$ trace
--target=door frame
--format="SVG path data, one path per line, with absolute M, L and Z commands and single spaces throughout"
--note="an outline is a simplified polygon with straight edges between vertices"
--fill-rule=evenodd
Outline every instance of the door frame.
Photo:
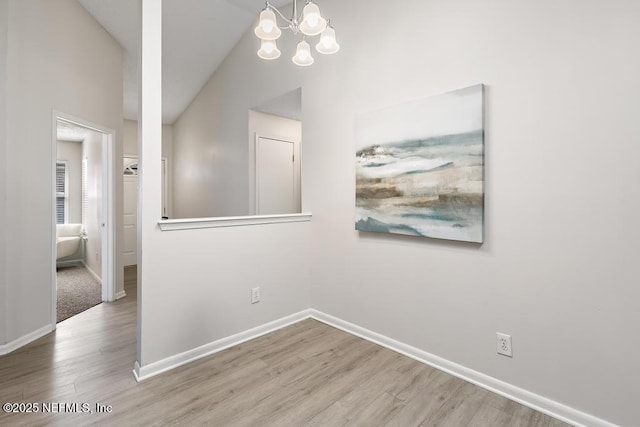
M 116 256 L 115 249 L 116 232 L 115 197 L 116 177 L 114 173 L 116 131 L 110 128 L 96 124 L 82 118 L 56 110 L 52 110 L 52 142 L 51 146 L 52 182 L 52 195 L 55 191 L 55 165 L 57 158 L 57 122 L 61 121 L 101 133 L 102 137 L 102 216 L 103 220 L 102 235 L 102 270 L 101 274 L 102 284 L 102 302 L 115 302 Z M 51 322 L 55 330 L 57 323 L 56 255 L 56 217 L 52 215 L 51 237 L 53 261 L 51 275 L 51 303 L 52 309 Z M 55 213 L 55 197 L 52 202 Z

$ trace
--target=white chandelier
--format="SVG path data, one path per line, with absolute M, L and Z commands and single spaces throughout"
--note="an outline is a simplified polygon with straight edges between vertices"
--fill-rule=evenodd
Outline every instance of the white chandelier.
M 297 12 L 297 0 L 293 0 L 293 15 L 289 20 L 275 7 L 266 1 L 265 7 L 260 14 L 259 22 L 254 31 L 256 35 L 261 41 L 261 46 L 257 53 L 260 58 L 267 60 L 279 59 L 281 53 L 277 46 L 276 41 L 281 35 L 283 29 L 290 29 L 295 35 L 302 34 L 302 40 L 298 43 L 295 55 L 291 58 L 295 65 L 308 66 L 314 62 L 310 47 L 305 36 L 315 36 L 321 34 L 319 41 L 316 45 L 316 50 L 322 54 L 335 54 L 340 48 L 336 40 L 335 31 L 328 21 L 321 15 L 318 7 L 312 0 L 308 0 L 300 16 Z M 286 26 L 278 27 L 276 13 L 284 20 Z

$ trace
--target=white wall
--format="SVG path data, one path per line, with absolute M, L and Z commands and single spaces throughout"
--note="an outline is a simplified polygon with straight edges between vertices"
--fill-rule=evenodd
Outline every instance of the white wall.
M 152 0 L 143 0 L 142 89 L 142 125 L 141 150 L 143 162 L 141 185 L 142 211 L 139 215 L 139 239 L 141 246 L 138 301 L 140 338 L 137 361 L 143 368 L 154 362 L 302 310 L 310 307 L 309 292 L 310 273 L 309 252 L 310 223 L 278 224 L 261 227 L 249 227 L 163 232 L 158 229 L 156 212 L 160 205 L 159 183 L 160 179 L 159 161 L 161 153 L 155 141 L 160 137 L 161 112 L 159 108 L 161 97 L 161 80 L 156 70 L 160 63 L 158 56 L 161 34 L 157 20 L 162 15 L 157 9 L 159 2 Z M 248 130 L 246 120 L 248 109 L 259 102 L 246 103 L 247 99 L 232 103 L 228 107 L 243 110 L 244 126 L 240 128 L 236 139 L 246 151 Z M 265 100 L 298 87 L 295 83 L 276 84 Z M 258 304 L 250 305 L 250 288 L 260 285 L 263 299 Z M 174 210 L 179 210 L 179 195 L 174 192 Z M 174 126 L 174 145 L 177 140 L 177 122 Z M 247 177 L 246 162 L 241 171 Z M 247 190 L 241 193 L 246 204 Z M 166 316 L 170 312 L 180 314 L 175 316 Z M 176 155 L 174 161 L 176 167 L 179 161 Z M 219 120 L 214 114 L 210 120 Z
M 258 43 L 249 31 L 174 127 L 176 141 L 185 145 L 185 156 L 176 154 L 176 179 L 188 181 L 194 195 L 175 194 L 176 207 L 200 194 L 202 200 L 193 213 L 210 215 L 213 201 L 204 197 L 221 192 L 217 178 L 242 165 L 224 163 L 227 152 L 247 150 L 241 120 L 235 114 L 301 85 L 303 89 L 303 209 L 314 212 L 311 223 L 161 233 L 150 217 L 145 225 L 146 277 L 143 282 L 140 363 L 144 365 L 310 306 L 511 384 L 621 425 L 633 425 L 637 420 L 640 347 L 638 336 L 640 290 L 637 285 L 639 228 L 635 226 L 640 197 L 640 171 L 635 160 L 640 154 L 636 103 L 640 95 L 640 26 L 640 3 L 621 0 L 512 2 L 501 0 L 407 0 L 395 8 L 373 8 L 364 0 L 345 2 L 326 0 L 320 7 L 331 18 L 343 48 L 336 57 L 317 57 L 314 66 L 303 70 L 291 65 L 292 43 L 283 39 L 281 60 L 262 63 L 255 55 Z M 486 83 L 486 240 L 482 246 L 434 240 L 355 232 L 354 228 L 354 124 L 358 114 L 478 83 Z M 182 127 L 193 126 L 192 135 L 224 143 L 204 155 L 196 153 L 193 140 L 177 138 Z M 514 359 L 496 356 L 495 331 L 513 335 Z M 247 182 L 238 177 L 230 184 L 229 204 L 237 194 L 246 194 Z M 263 302 L 249 306 L 249 287 L 262 284 Z M 174 284 L 185 280 L 182 271 L 189 271 L 188 292 Z
M 82 223 L 82 156 L 83 143 L 75 141 L 68 141 L 58 140 L 57 145 L 57 160 L 62 160 L 67 161 L 68 175 L 69 179 L 68 198 L 68 223 L 73 223 L 77 224 Z
M 189 107 L 174 123 L 174 205 L 174 218 L 241 215 L 248 213 L 248 181 L 242 178 L 247 175 L 245 162 L 237 161 L 237 158 L 246 159 L 248 147 L 239 145 L 236 139 L 218 134 L 220 125 L 229 119 L 220 103 L 222 96 L 197 96 Z M 210 81 L 201 91 L 219 94 L 222 88 L 212 85 Z M 241 193 L 245 197 L 238 197 Z
M 7 203 L 2 205 L 6 213 L 6 244 L 12 250 L 5 253 L 7 287 L 7 310 L 3 313 L 7 320 L 8 342 L 50 325 L 52 318 L 52 274 L 54 267 L 52 242 L 56 232 L 52 224 L 53 213 L 52 110 L 57 110 L 115 130 L 116 134 L 116 158 L 122 158 L 122 55 L 120 47 L 75 0 L 52 1 L 44 0 L 19 1 L 8 0 L 8 27 L 7 142 L 6 149 Z M 121 230 L 122 204 L 122 174 L 116 174 L 116 230 Z M 116 258 L 116 293 L 123 288 L 122 263 L 119 254 Z M 116 255 L 121 253 L 122 233 L 118 233 L 116 241 Z M 28 159 L 30 178 L 24 180 L 24 166 Z
M 255 78 L 253 70 L 233 68 L 238 55 L 234 50 L 203 87 L 200 92 L 174 124 L 174 216 L 178 218 L 247 215 L 249 211 L 249 177 L 247 170 L 249 155 L 249 145 L 245 142 L 248 131 L 248 109 L 298 88 L 295 83 L 299 76 L 292 81 L 284 81 L 272 74 L 274 67 L 270 70 L 264 69 L 265 74 Z M 246 86 L 242 91 L 227 86 L 228 81 L 239 82 L 241 79 Z M 253 80 L 247 79 L 247 75 L 253 75 Z M 269 85 L 260 85 L 268 81 Z
M 102 278 L 102 234 L 103 230 L 101 224 L 105 220 L 103 212 L 103 134 L 91 130 L 87 135 L 82 145 L 83 154 L 82 155 L 87 161 L 87 206 L 85 222 L 84 225 L 87 236 L 85 243 L 84 260 L 86 267 L 92 271 L 98 278 Z
M 222 97 L 218 91 L 222 85 L 218 82 L 226 78 L 226 67 L 222 67 L 212 77 L 200 93 L 174 124 L 173 152 L 175 159 L 173 189 L 176 218 L 215 217 L 224 216 L 255 215 L 255 133 L 295 142 L 296 158 L 300 159 L 301 122 L 251 110 L 242 103 L 232 107 L 225 103 L 234 101 L 228 95 Z M 223 120 L 216 120 L 211 108 L 218 108 L 228 117 Z M 240 134 L 248 129 L 248 143 L 244 147 L 240 142 Z M 296 175 L 298 189 L 300 181 L 300 163 Z
M 503 1 L 414 1 L 403 1 L 403 8 L 367 9 L 364 1 L 329 3 L 343 48 L 337 62 L 319 61 L 308 77 L 333 83 L 303 86 L 305 159 L 312 159 L 313 173 L 306 189 L 313 207 L 314 259 L 324 261 L 312 271 L 312 303 L 314 307 L 473 369 L 621 425 L 636 424 L 637 413 L 640 349 L 638 330 L 640 315 L 636 302 L 640 299 L 638 253 L 640 228 L 636 226 L 640 195 L 640 169 L 634 160 L 640 155 L 637 101 L 640 96 L 640 57 L 629 53 L 640 51 L 639 2 L 562 1 L 515 2 Z M 486 83 L 486 239 L 481 247 L 450 242 L 360 233 L 353 230 L 354 182 L 354 123 L 357 114 L 479 83 Z M 513 335 L 514 359 L 496 356 L 495 332 Z M 396 23 L 382 33 L 377 28 L 380 22 Z
M 125 155 L 138 156 L 138 122 L 134 120 L 124 120 L 123 137 L 123 144 L 124 148 L 123 151 Z M 172 157 L 173 126 L 166 124 L 162 126 L 162 156 L 168 158 Z
M 8 14 L 8 4 L 7 0 L 0 0 L 0 223 L 5 224 L 6 212 L 4 207 L 7 201 L 6 192 L 6 173 L 7 161 L 6 154 L 7 134 L 6 125 L 7 103 L 7 48 Z M 8 278 L 6 267 L 6 227 L 0 227 L 0 312 L 6 313 L 8 304 L 6 292 L 6 286 Z M 0 345 L 7 343 L 6 315 L 0 315 Z
M 123 155 L 136 156 L 138 155 L 138 121 L 128 120 L 125 119 L 123 123 Z
M 249 177 L 249 214 L 253 215 L 256 213 L 255 182 L 255 155 L 256 151 L 255 141 L 256 135 L 293 142 L 294 143 L 295 169 L 294 185 L 296 189 L 301 189 L 300 146 L 302 135 L 302 122 L 274 115 L 249 110 L 248 125 L 249 130 L 248 145 L 248 154 L 247 165 Z M 301 212 L 301 191 L 297 191 L 297 213 Z M 176 182 L 176 187 L 182 191 L 180 184 Z M 180 149 L 177 143 L 175 148 Z M 206 149 L 205 146 L 200 149 Z

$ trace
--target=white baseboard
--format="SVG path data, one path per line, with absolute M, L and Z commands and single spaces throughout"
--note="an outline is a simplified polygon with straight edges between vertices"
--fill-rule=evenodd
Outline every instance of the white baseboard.
M 46 335 L 54 330 L 54 325 L 48 325 L 30 333 L 23 336 L 6 344 L 0 345 L 0 355 L 4 355 L 10 353 L 23 346 L 45 335 Z
M 457 377 L 543 413 L 578 427 L 596 426 L 601 427 L 616 427 L 616 425 L 594 416 L 518 387 L 419 349 L 314 309 L 310 309 L 310 317 L 324 323 L 382 346 Z
M 311 318 L 382 346 L 457 377 L 531 408 L 577 427 L 616 427 L 616 425 L 597 417 L 487 375 L 372 331 L 314 309 L 309 309 L 300 312 L 193 349 L 141 367 L 136 360 L 132 374 L 138 382 L 183 365 L 282 328 L 306 319 Z
M 141 367 L 137 360 L 134 366 L 133 374 L 137 382 L 142 381 L 159 374 L 226 349 L 285 327 L 306 319 L 310 317 L 310 310 L 306 310 L 259 326 L 236 334 L 169 357 Z
M 88 265 L 83 259 L 81 262 L 87 270 L 98 282 L 102 287 L 102 280 Z
M 126 292 L 123 290 L 121 291 L 116 293 L 115 298 L 115 300 L 118 300 L 125 297 L 126 296 Z

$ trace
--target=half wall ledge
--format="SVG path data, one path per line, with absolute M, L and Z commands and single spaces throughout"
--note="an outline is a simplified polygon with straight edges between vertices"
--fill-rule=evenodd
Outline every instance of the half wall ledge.
M 304 222 L 311 221 L 312 213 L 297 213 L 295 214 L 263 215 L 226 217 L 194 218 L 160 220 L 157 224 L 162 231 L 169 231 L 195 229 L 246 226 L 281 223 Z

